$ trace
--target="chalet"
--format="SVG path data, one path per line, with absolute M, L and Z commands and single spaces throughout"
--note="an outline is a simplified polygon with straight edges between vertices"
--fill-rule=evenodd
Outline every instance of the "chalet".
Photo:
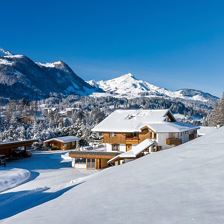
M 91 130 L 94 132 L 102 133 L 102 142 L 105 146 L 105 152 L 115 152 L 119 153 L 115 157 L 110 156 L 110 159 L 107 158 L 107 164 L 111 164 L 129 161 L 151 152 L 170 148 L 184 143 L 197 137 L 197 131 L 198 127 L 189 124 L 177 122 L 170 110 L 144 110 L 116 110 Z M 70 155 L 73 158 L 84 158 L 79 155 L 78 152 L 71 152 Z M 91 156 L 91 159 L 97 159 L 97 154 L 94 150 L 94 156 Z M 90 156 L 92 152 L 88 152 Z M 88 155 L 85 159 L 89 159 Z
M 79 138 L 75 136 L 63 136 L 65 137 L 60 137 L 49 139 L 43 142 L 46 147 L 50 147 L 51 149 L 62 150 L 75 149 L 79 147 L 79 144 L 80 138 Z

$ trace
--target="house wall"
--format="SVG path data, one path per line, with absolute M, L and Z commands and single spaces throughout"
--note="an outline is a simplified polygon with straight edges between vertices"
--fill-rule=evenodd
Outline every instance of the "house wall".
M 160 147 L 161 145 L 163 149 L 164 149 L 172 147 L 172 145 L 167 145 L 166 143 L 166 139 L 169 138 L 173 138 L 180 139 L 182 144 L 188 142 L 190 140 L 189 135 L 190 134 L 195 133 L 195 131 L 185 131 L 187 132 L 175 133 L 158 133 L 157 138 L 157 142 Z M 196 134 L 195 135 L 196 137 Z
M 105 144 L 106 146 L 106 151 L 112 151 L 112 144 L 105 143 L 107 144 Z
M 107 161 L 108 163 L 109 159 L 91 159 L 93 163 L 94 160 L 95 162 L 94 161 L 95 167 L 90 168 L 92 169 L 103 169 L 107 167 L 108 167 Z M 87 166 L 87 159 L 83 159 L 82 163 L 81 161 L 80 163 L 80 159 L 77 159 L 73 158 L 72 162 L 72 166 L 73 168 L 84 169 L 88 169 Z
M 129 145 L 129 149 L 132 148 L 130 145 L 133 146 L 138 144 L 146 139 L 154 139 L 157 137 L 156 133 L 155 133 L 147 127 L 144 127 L 140 133 L 135 133 L 135 136 L 134 133 L 132 135 L 134 136 L 130 136 L 130 133 L 103 133 L 103 143 L 105 144 L 107 152 L 108 151 L 112 151 L 112 145 L 116 145 L 115 144 L 119 145 L 119 151 L 126 152 L 127 150 L 126 144 L 127 145 Z
M 126 152 L 126 144 L 120 144 L 120 149 L 119 150 L 123 152 Z
M 170 148 L 172 147 L 166 144 L 166 139 L 169 138 L 169 133 L 157 133 L 157 139 L 156 140 L 158 144 L 158 146 L 161 146 L 162 148 L 163 149 Z
M 111 139 L 111 134 L 107 133 L 104 133 L 104 142 L 106 142 L 106 147 L 107 151 L 112 151 L 112 145 L 114 144 L 118 144 L 120 149 L 119 150 L 123 152 L 126 152 L 126 145 L 131 145 L 133 146 L 138 144 L 147 138 L 151 139 L 155 139 L 157 141 L 158 145 L 162 147 L 162 149 L 165 149 L 173 147 L 173 145 L 176 145 L 190 141 L 189 134 L 192 134 L 196 131 L 190 131 L 179 133 L 155 133 L 151 130 L 143 127 L 142 132 L 138 133 L 137 138 L 136 140 L 136 137 L 131 140 L 126 138 L 126 133 L 115 133 L 115 134 Z M 172 142 L 167 144 L 167 139 L 169 138 L 173 138 Z
M 182 141 L 182 143 L 185 143 L 189 141 L 189 132 L 187 131 L 188 132 L 183 132 L 179 133 L 179 137 Z

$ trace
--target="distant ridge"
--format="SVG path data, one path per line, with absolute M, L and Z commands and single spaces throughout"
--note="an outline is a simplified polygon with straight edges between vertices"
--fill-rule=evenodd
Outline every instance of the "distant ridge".
M 116 78 L 104 81 L 104 80 L 99 81 L 91 80 L 87 82 L 95 88 L 100 88 L 106 92 L 106 93 L 116 97 L 121 97 L 134 98 L 143 96 L 148 97 L 159 97 L 178 98 L 188 100 L 200 101 L 202 102 L 217 101 L 219 98 L 208 93 L 199 90 L 189 89 L 180 89 L 176 91 L 172 91 L 165 88 L 162 88 L 145 81 L 137 79 L 133 74 L 129 73 Z M 98 95 L 102 96 L 103 94 Z M 97 94 L 94 95 L 97 96 Z

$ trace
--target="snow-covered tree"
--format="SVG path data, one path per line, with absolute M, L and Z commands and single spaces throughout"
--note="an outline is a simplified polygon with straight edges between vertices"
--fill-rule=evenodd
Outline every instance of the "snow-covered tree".
M 209 115 L 205 122 L 208 126 L 215 126 L 219 125 L 220 126 L 224 126 L 224 93 L 223 96 L 217 105 Z

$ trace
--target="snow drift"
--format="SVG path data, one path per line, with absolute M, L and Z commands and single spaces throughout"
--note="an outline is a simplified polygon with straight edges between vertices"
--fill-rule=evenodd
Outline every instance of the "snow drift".
M 30 172 L 28 170 L 22 169 L 13 169 L 9 170 L 0 170 L 0 192 L 4 191 L 8 189 L 13 188 L 23 183 L 28 180 L 30 176 Z

